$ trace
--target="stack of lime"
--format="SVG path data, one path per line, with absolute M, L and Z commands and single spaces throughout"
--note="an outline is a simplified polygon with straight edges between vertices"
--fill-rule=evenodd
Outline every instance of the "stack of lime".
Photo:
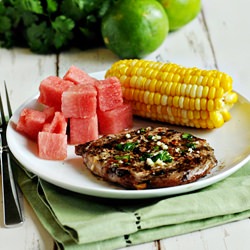
M 165 10 L 167 14 L 169 21 L 169 27 L 170 31 L 176 30 L 180 28 L 188 23 L 196 17 L 200 11 L 201 7 L 201 0 L 157 0 L 161 3 Z
M 178 29 L 186 24 L 196 17 L 200 10 L 201 6 L 200 0 L 117 0 L 102 19 L 102 23 L 101 30 L 104 42 L 107 47 L 121 58 L 141 58 L 157 49 L 164 41 L 170 31 Z

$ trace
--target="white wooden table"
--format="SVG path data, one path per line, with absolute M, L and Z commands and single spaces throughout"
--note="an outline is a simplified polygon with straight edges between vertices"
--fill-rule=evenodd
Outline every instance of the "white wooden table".
M 170 34 L 162 46 L 147 58 L 154 59 L 159 54 L 163 60 L 169 60 L 187 66 L 195 66 L 205 68 L 217 68 L 230 74 L 234 79 L 234 89 L 250 100 L 250 31 L 250 21 L 249 17 L 250 1 L 246 0 L 210 0 L 203 2 L 203 10 L 196 19 L 180 30 Z M 16 48 L 11 50 L 0 49 L 0 83 L 6 80 L 10 94 L 11 102 L 14 110 L 27 99 L 38 91 L 38 86 L 41 80 L 49 75 L 57 75 L 62 76 L 72 64 L 82 68 L 89 73 L 105 70 L 118 58 L 105 48 L 85 51 L 74 50 L 57 55 L 36 55 L 25 49 Z M 194 250 L 250 250 L 250 219 L 240 221 L 188 234 L 128 248 L 133 250 L 140 249 Z M 10 229 L 3 228 L 2 213 L 2 205 L 0 209 L 0 249 L 9 250 L 52 250 L 54 246 L 53 240 L 41 225 L 28 203 L 24 200 L 25 222 L 21 227 Z

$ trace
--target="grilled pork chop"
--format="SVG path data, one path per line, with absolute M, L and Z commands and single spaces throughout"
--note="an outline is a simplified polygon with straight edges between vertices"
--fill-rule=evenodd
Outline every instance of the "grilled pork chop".
M 195 181 L 209 173 L 210 170 L 216 166 L 217 162 L 213 150 L 206 140 L 187 133 L 184 133 L 163 127 L 154 128 L 149 127 L 123 132 L 119 134 L 104 136 L 94 141 L 79 145 L 75 147 L 76 154 L 82 156 L 84 165 L 94 174 L 103 178 L 104 180 L 118 184 L 127 189 L 139 189 L 160 188 L 181 185 Z

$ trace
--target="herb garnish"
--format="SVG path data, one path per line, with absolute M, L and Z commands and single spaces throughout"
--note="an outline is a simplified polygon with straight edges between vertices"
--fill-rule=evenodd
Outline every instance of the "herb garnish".
M 130 155 L 125 155 L 119 156 L 121 155 L 116 155 L 113 157 L 117 160 L 125 160 L 129 161 L 130 159 Z
M 123 144 L 121 143 L 115 145 L 115 149 L 119 150 L 120 151 L 130 151 L 134 150 L 134 149 L 138 143 L 128 142 Z
M 169 163 L 173 161 L 172 157 L 169 152 L 165 150 L 161 150 L 161 151 L 158 152 L 160 153 L 154 154 L 151 153 L 151 154 L 147 152 L 143 153 L 141 157 L 140 156 L 140 161 L 145 161 L 149 158 L 150 159 L 154 162 L 157 162 L 155 161 L 160 160 L 164 162 L 169 162 Z
M 186 145 L 188 148 L 195 149 L 196 147 L 195 143 L 189 142 L 191 143 L 186 143 Z
M 160 160 L 164 162 L 172 162 L 172 158 L 169 152 L 165 150 L 160 151 L 158 154 L 157 154 L 151 157 L 152 161 L 155 162 L 158 160 Z
M 189 140 L 193 139 L 193 135 L 192 135 L 188 133 L 183 133 L 182 136 L 183 139 L 188 139 Z

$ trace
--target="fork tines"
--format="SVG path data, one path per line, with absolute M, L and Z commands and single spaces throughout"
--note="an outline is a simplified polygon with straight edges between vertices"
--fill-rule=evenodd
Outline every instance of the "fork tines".
M 2 99 L 1 92 L 0 95 L 0 106 L 1 120 L 1 124 L 2 126 L 6 126 L 7 124 L 7 122 L 4 110 Z M 8 117 L 9 119 L 12 115 L 12 111 L 10 103 L 10 101 L 7 89 L 6 82 L 4 81 L 5 92 L 7 107 L 8 113 Z

